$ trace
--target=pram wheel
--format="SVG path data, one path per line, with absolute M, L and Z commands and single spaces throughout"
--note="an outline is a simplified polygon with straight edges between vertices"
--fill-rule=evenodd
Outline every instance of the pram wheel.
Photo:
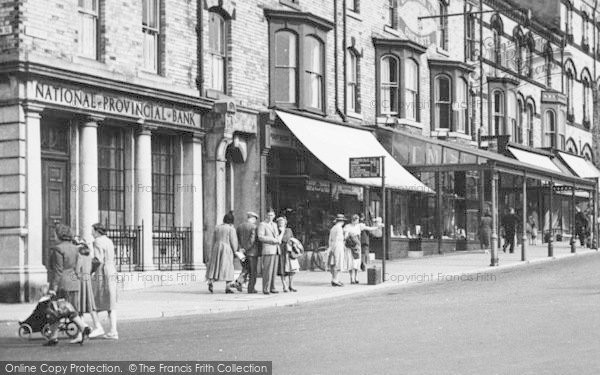
M 66 325 L 65 327 L 65 331 L 68 337 L 74 339 L 72 338 L 76 338 L 79 333 L 79 328 L 73 321 L 69 321 Z
M 41 333 L 48 341 L 52 336 L 52 330 L 50 324 L 46 323 L 42 328 Z
M 22 338 L 30 339 L 32 331 L 32 327 L 28 324 L 25 323 L 20 325 L 18 332 L 19 337 Z

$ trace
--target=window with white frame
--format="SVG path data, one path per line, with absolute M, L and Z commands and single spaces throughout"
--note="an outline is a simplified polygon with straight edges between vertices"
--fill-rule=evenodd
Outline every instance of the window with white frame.
M 160 23 L 160 0 L 142 0 L 142 20 L 143 42 L 143 64 L 145 69 L 154 72 L 158 73 L 159 69 L 159 45 Z
M 79 54 L 82 56 L 97 60 L 98 51 L 97 47 L 98 35 L 99 0 L 78 0 L 79 28 L 79 37 L 78 41 L 79 47 Z
M 297 103 L 297 89 L 296 85 L 297 81 L 297 52 L 298 38 L 296 34 L 287 30 L 282 30 L 275 33 L 275 53 L 274 82 L 277 83 L 273 85 L 274 89 L 273 93 L 275 102 L 280 103 L 288 103 L 293 104 Z
M 439 0 L 439 47 L 444 50 L 448 50 L 448 10 L 448 6 L 445 0 Z
M 385 56 L 381 58 L 380 69 L 380 113 L 384 115 L 397 115 L 398 113 L 399 77 L 399 63 L 396 57 L 392 56 Z
M 544 115 L 544 121 L 545 135 L 544 146 L 547 147 L 556 148 L 556 116 L 553 110 L 547 110 Z
M 557 133 L 558 131 L 558 141 L 557 145 L 558 149 L 563 150 L 565 149 L 566 137 L 566 114 L 564 110 L 560 110 L 558 114 Z
M 523 102 L 521 99 L 518 99 L 517 104 L 517 125 L 515 130 L 515 134 L 513 136 L 513 141 L 520 144 L 523 142 L 523 129 L 525 121 L 525 110 Z
M 592 102 L 591 83 L 588 77 L 584 77 L 583 80 L 583 122 L 589 122 L 592 117 L 591 113 L 593 107 Z
M 359 11 L 359 4 L 360 0 L 347 0 L 347 5 L 348 9 L 354 12 L 358 13 Z
M 227 55 L 226 38 L 226 20 L 222 15 L 215 11 L 209 11 L 208 37 L 209 41 L 207 50 L 208 56 L 208 63 L 207 69 L 208 77 L 207 88 L 225 93 L 226 89 Z
M 359 96 L 359 87 L 358 83 L 359 71 L 359 61 L 357 53 L 353 49 L 348 49 L 347 54 L 347 110 L 354 113 L 360 113 Z
M 418 104 L 419 71 L 417 63 L 413 60 L 409 58 L 404 61 L 405 82 L 404 99 L 405 118 L 407 119 L 416 121 L 418 118 L 419 102 Z
M 497 90 L 492 93 L 492 98 L 493 100 L 492 105 L 493 125 L 494 135 L 501 135 L 505 134 L 504 124 L 505 108 L 504 92 Z
M 473 60 L 477 57 L 475 55 L 477 50 L 476 31 L 476 23 L 475 25 L 476 16 L 470 13 L 466 18 L 466 56 L 468 60 Z
M 527 129 L 526 133 L 527 137 L 527 145 L 531 147 L 533 147 L 534 143 L 533 133 L 533 129 L 534 115 L 535 111 L 533 105 L 529 104 L 527 105 L 526 114 L 526 123 Z
M 574 111 L 574 105 L 573 107 L 574 102 L 573 98 L 574 90 L 574 82 L 575 74 L 573 69 L 571 67 L 572 63 L 571 61 L 571 65 L 567 65 L 566 73 L 565 92 L 567 99 L 567 115 L 573 115 Z
M 589 46 L 589 18 L 586 12 L 585 11 L 582 15 L 582 21 L 581 19 L 582 25 L 582 46 Z
M 465 134 L 469 134 L 468 115 L 468 85 L 465 79 L 459 79 L 457 86 L 457 92 L 456 99 L 455 108 L 457 115 L 457 122 L 455 131 L 460 132 Z
M 304 57 L 306 60 L 305 69 L 304 73 L 305 77 L 304 81 L 307 106 L 313 108 L 321 110 L 324 104 L 323 101 L 324 95 L 323 91 L 324 87 L 323 77 L 324 61 L 324 49 L 323 44 L 320 40 L 313 36 L 309 36 L 305 38 L 304 47 Z
M 517 102 L 515 93 L 511 91 L 507 91 L 507 101 L 506 110 L 508 121 L 508 128 L 510 136 L 512 141 L 515 141 L 517 136 Z
M 443 75 L 441 75 L 435 78 L 435 122 L 436 128 L 443 129 L 452 129 L 452 121 L 451 102 L 452 98 L 451 93 L 452 89 L 452 85 L 450 77 Z

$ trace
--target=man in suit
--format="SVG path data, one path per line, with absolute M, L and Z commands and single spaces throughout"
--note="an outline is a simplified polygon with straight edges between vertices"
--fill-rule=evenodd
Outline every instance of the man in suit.
M 513 208 L 509 208 L 509 213 L 502 218 L 502 226 L 504 229 L 505 237 L 505 241 L 503 247 L 503 251 L 506 252 L 506 248 L 510 245 L 509 249 L 510 253 L 514 253 L 515 241 L 515 236 L 517 227 L 519 220 L 515 214 L 515 210 Z
M 243 285 L 249 278 L 248 291 L 249 294 L 257 293 L 255 287 L 257 275 L 258 253 L 258 248 L 256 238 L 257 225 L 256 224 L 258 216 L 255 212 L 247 212 L 247 221 L 241 224 L 237 229 L 238 242 L 240 250 L 246 257 L 244 261 L 242 261 L 242 271 L 236 282 L 237 291 L 241 291 Z
M 262 246 L 261 256 L 262 258 L 262 273 L 263 293 L 267 295 L 271 293 L 279 293 L 275 289 L 275 282 L 277 271 L 278 260 L 280 252 L 280 246 L 284 232 L 280 233 L 274 221 L 275 215 L 275 211 L 271 208 L 267 210 L 267 217 L 265 221 L 261 222 L 258 228 L 258 239 Z

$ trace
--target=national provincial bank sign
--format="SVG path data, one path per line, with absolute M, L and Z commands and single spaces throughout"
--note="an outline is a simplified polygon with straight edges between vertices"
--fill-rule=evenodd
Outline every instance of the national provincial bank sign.
M 193 127 L 201 127 L 200 115 L 193 110 L 174 107 L 157 102 L 142 100 L 132 97 L 113 95 L 76 88 L 55 85 L 39 82 L 31 82 L 29 97 L 41 102 L 59 105 L 81 110 L 88 110 L 101 113 L 130 117 L 136 120 L 143 119 L 148 121 L 168 123 L 177 125 Z

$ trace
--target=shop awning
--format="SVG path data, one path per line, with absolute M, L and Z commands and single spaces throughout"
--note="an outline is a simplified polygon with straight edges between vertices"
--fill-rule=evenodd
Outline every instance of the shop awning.
M 558 173 L 564 173 L 552 160 L 550 156 L 543 155 L 515 148 L 516 147 L 507 147 L 511 154 L 518 160 L 524 163 L 528 164 L 542 168 Z
M 566 165 L 578 176 L 582 178 L 600 178 L 600 171 L 596 168 L 594 164 L 582 157 L 563 152 L 558 152 L 559 157 L 563 160 Z
M 381 178 L 349 178 L 349 158 L 354 157 L 374 157 L 385 156 L 385 164 L 386 186 L 393 189 L 416 191 L 428 193 L 434 192 L 402 167 L 384 148 L 370 131 L 339 125 L 276 110 L 277 115 L 296 137 L 309 151 L 332 171 L 350 184 L 369 186 L 381 186 Z

